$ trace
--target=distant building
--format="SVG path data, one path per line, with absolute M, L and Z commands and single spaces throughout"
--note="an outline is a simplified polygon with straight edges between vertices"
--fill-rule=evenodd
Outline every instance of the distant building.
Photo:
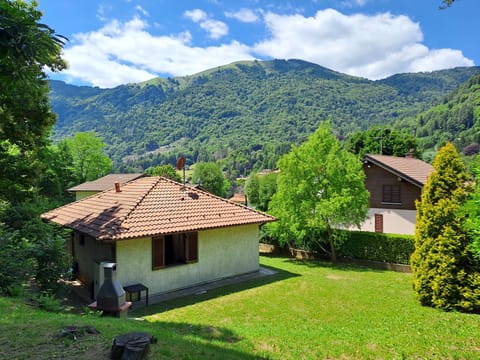
M 423 188 L 429 175 L 435 170 L 431 165 L 421 160 L 408 156 L 403 158 L 399 157 L 380 155 L 365 155 L 363 168 L 366 175 L 366 187 L 370 194 L 370 208 L 368 212 L 368 218 L 362 225 L 361 230 L 366 231 L 403 234 L 413 235 L 415 230 L 416 214 L 415 200 L 420 199 Z
M 132 173 L 130 174 L 110 174 L 93 181 L 89 181 L 78 185 L 67 190 L 70 192 L 75 193 L 76 201 L 103 191 L 111 189 L 115 187 L 115 183 L 119 183 L 121 185 L 145 176 L 145 174 L 141 173 Z

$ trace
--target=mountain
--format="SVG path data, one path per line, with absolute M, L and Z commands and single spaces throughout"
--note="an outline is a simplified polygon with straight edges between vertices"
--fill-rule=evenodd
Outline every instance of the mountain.
M 398 122 L 398 126 L 411 129 L 419 139 L 425 150 L 432 149 L 439 145 L 443 145 L 447 141 L 453 141 L 458 149 L 464 149 L 464 153 L 472 152 L 472 146 L 478 150 L 480 149 L 480 75 L 479 72 L 452 92 L 443 98 L 439 104 L 423 112 L 412 118 L 408 118 Z
M 256 168 L 273 168 L 279 155 L 288 151 L 292 143 L 302 142 L 317 128 L 320 122 L 329 119 L 337 135 L 345 137 L 354 131 L 365 129 L 373 125 L 388 124 L 400 119 L 412 117 L 438 103 L 446 95 L 479 71 L 478 67 L 459 68 L 420 74 L 402 74 L 376 81 L 345 75 L 302 60 L 241 61 L 190 76 L 171 78 L 156 78 L 143 83 L 124 85 L 111 89 L 72 86 L 58 81 L 51 81 L 51 104 L 58 117 L 53 138 L 59 139 L 81 131 L 94 131 L 103 138 L 110 156 L 119 170 L 136 170 L 163 162 L 173 163 L 180 152 L 187 157 L 187 164 L 199 161 L 212 161 L 221 159 L 238 172 Z

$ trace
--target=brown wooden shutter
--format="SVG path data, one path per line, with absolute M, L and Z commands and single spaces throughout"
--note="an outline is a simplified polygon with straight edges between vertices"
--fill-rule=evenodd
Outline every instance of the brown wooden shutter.
M 383 215 L 381 214 L 376 214 L 374 215 L 375 219 L 375 232 L 383 232 Z
M 186 262 L 189 263 L 197 262 L 198 260 L 198 234 L 199 233 L 196 232 L 192 233 L 187 233 L 186 236 L 186 244 L 185 248 L 186 252 L 185 256 L 186 258 Z
M 165 250 L 164 244 L 165 246 L 165 241 L 163 236 L 159 236 L 161 237 L 153 237 L 152 240 L 152 268 L 153 270 L 158 269 L 165 268 Z

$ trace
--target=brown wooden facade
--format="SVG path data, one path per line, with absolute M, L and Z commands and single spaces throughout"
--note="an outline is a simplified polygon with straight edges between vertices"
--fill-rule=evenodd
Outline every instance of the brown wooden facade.
M 366 187 L 370 194 L 370 208 L 398 209 L 411 210 L 415 210 L 415 200 L 420 198 L 421 192 L 421 188 L 382 168 L 369 162 L 364 164 L 364 169 L 366 176 Z

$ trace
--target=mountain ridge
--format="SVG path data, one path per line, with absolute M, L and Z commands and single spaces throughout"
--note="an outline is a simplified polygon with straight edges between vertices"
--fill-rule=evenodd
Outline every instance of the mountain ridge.
M 107 143 L 107 151 L 120 170 L 140 170 L 147 166 L 165 162 L 173 163 L 179 153 L 185 154 L 189 162 L 225 160 L 240 173 L 255 168 L 272 167 L 280 154 L 288 150 L 291 144 L 302 142 L 325 120 L 330 120 L 337 135 L 344 136 L 373 125 L 387 125 L 404 118 L 412 117 L 438 103 L 445 96 L 480 70 L 476 67 L 458 68 L 418 74 L 398 74 L 388 78 L 375 81 L 343 74 L 302 60 L 242 61 L 211 69 L 192 75 L 174 78 L 155 78 L 142 83 L 123 85 L 110 89 L 79 87 L 55 81 L 50 82 L 52 108 L 58 115 L 54 138 L 59 139 L 81 131 L 95 131 Z M 139 163 L 138 158 L 147 160 Z

